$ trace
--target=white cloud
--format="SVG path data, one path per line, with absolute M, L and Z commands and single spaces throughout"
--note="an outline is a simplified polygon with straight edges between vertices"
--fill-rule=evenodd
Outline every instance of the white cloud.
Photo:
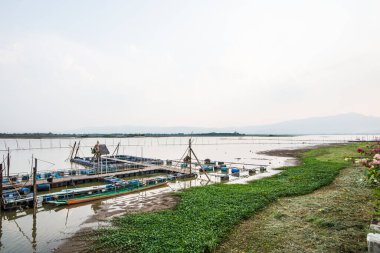
M 372 1 L 357 2 L 353 0 L 341 2 L 322 1 L 314 2 L 294 1 L 254 2 L 239 2 L 179 3 L 175 4 L 159 3 L 144 9 L 126 2 L 127 7 L 110 4 L 107 8 L 113 17 L 99 19 L 99 14 L 77 11 L 71 18 L 64 16 L 68 10 L 63 9 L 59 19 L 46 13 L 43 22 L 36 16 L 32 19 L 19 19 L 17 24 L 12 26 L 17 32 L 0 25 L 0 86 L 1 90 L 0 99 L 3 121 L 0 131 L 36 131 L 73 129 L 95 125 L 148 125 L 231 126 L 269 123 L 295 118 L 326 115 L 352 111 L 380 116 L 375 106 L 379 89 L 379 73 L 380 35 L 375 31 L 380 22 L 375 10 L 380 4 Z M 4 14 L 0 21 L 7 21 Z

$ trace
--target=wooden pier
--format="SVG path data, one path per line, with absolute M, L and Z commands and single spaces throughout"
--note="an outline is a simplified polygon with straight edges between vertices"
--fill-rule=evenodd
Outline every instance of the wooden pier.
M 50 184 L 50 188 L 54 188 L 67 186 L 71 186 L 79 184 L 95 182 L 103 181 L 103 178 L 107 177 L 112 176 L 120 178 L 134 177 L 152 174 L 162 173 L 166 174 L 175 173 L 179 173 L 183 174 L 183 177 L 193 177 L 193 175 L 186 169 L 164 166 L 152 166 L 150 167 L 120 171 L 116 172 L 91 175 L 85 175 L 65 176 L 61 178 L 54 178 L 52 182 L 48 182 L 47 179 L 38 180 L 36 185 L 43 184 Z M 21 182 L 17 184 L 13 184 L 9 185 L 7 184 L 3 184 L 3 188 L 24 187 L 30 188 L 34 185 L 32 181 L 25 182 Z
M 189 146 L 182 158 L 178 160 L 167 160 L 165 165 L 164 160 L 158 159 L 147 158 L 125 155 L 111 155 L 105 145 L 97 143 L 92 151 L 94 155 L 93 157 L 78 157 L 77 155 L 80 143 L 73 145 L 70 156 L 70 161 L 85 167 L 82 169 L 73 169 L 43 172 L 39 173 L 36 167 L 31 175 L 26 175 L 20 174 L 8 176 L 8 181 L 2 184 L 4 189 L 15 189 L 23 191 L 22 188 L 29 188 L 29 190 L 37 188 L 41 190 L 47 190 L 53 188 L 69 186 L 75 186 L 79 184 L 98 182 L 103 182 L 105 177 L 114 177 L 123 178 L 140 177 L 145 175 L 161 173 L 162 174 L 175 174 L 173 178 L 195 178 L 197 174 L 192 172 L 192 164 L 195 167 L 203 164 L 196 156 L 194 152 L 191 148 L 191 140 L 189 140 Z M 196 159 L 197 163 L 193 163 L 191 159 L 192 154 Z M 34 163 L 37 164 L 37 158 Z M 187 157 L 183 157 L 187 154 Z

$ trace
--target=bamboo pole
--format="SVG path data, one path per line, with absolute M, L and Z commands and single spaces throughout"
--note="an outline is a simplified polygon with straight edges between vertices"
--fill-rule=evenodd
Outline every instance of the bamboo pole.
M 33 169 L 33 215 L 32 234 L 32 240 L 33 238 L 32 244 L 33 251 L 36 252 L 37 246 L 36 235 L 37 237 L 37 184 L 36 180 L 37 172 L 37 158 L 34 159 L 35 163 Z M 32 158 L 32 162 L 33 164 L 33 160 Z
M 106 174 L 108 174 L 108 169 L 107 158 L 105 158 L 105 165 L 106 169 L 105 167 L 106 170 Z
M 36 212 L 36 208 L 34 208 L 33 218 L 32 229 L 32 244 L 33 252 L 37 252 L 37 240 L 36 242 L 37 234 L 37 221 Z
M 74 158 L 77 157 L 77 156 L 80 146 L 81 141 L 79 141 L 77 146 Z
M 35 215 L 35 213 L 37 206 L 37 184 L 36 180 L 37 170 L 37 158 L 34 159 L 33 176 L 33 200 L 34 214 L 32 215 Z
M 103 174 L 102 157 L 101 156 L 98 160 L 98 171 L 99 169 L 99 165 L 100 167 L 101 174 Z
M 7 162 L 7 175 L 9 178 L 10 174 L 10 150 L 8 146 Z
M 73 145 L 72 150 L 70 156 L 70 162 L 73 158 L 73 157 L 75 150 L 76 144 L 76 140 L 74 143 L 74 147 Z
M 189 156 L 190 160 L 189 158 L 190 162 L 189 165 L 190 171 L 190 175 L 192 172 L 192 161 L 191 157 L 192 153 L 191 143 L 191 139 L 189 139 Z
M 3 203 L 3 194 L 2 196 L 3 188 L 3 164 L 0 164 L 0 205 L 1 205 L 0 207 L 2 207 Z
M 199 165 L 200 163 L 201 165 L 200 161 L 193 150 L 192 149 L 191 147 L 191 151 L 196 159 Z M 212 180 L 210 179 L 207 172 L 205 171 L 204 171 L 206 176 L 208 179 L 208 181 Z

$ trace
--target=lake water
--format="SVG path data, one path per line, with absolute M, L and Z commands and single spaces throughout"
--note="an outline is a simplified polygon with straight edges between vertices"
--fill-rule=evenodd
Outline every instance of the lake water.
M 76 232 L 80 229 L 99 226 L 109 224 L 102 219 L 94 219 L 93 217 L 105 212 L 114 213 L 139 207 L 139 203 L 151 198 L 162 196 L 162 193 L 180 190 L 188 187 L 201 186 L 205 184 L 204 180 L 197 179 L 193 180 L 173 182 L 167 187 L 107 200 L 69 207 L 52 207 L 46 206 L 39 208 L 35 220 L 32 215 L 32 209 L 28 209 L 13 211 L 2 211 L 0 223 L 0 252 L 51 252 Z M 342 143 L 352 140 L 371 140 L 377 136 L 320 135 L 322 136 L 271 137 L 199 137 L 193 138 L 193 148 L 199 159 L 209 158 L 213 160 L 244 164 L 248 167 L 256 165 L 269 165 L 268 170 L 278 167 L 283 166 L 288 158 L 274 157 L 256 154 L 261 151 L 277 149 L 291 149 L 321 144 L 336 143 Z M 30 163 L 32 155 L 40 160 L 38 164 L 38 171 L 74 168 L 79 165 L 72 165 L 67 159 L 71 151 L 71 147 L 77 139 L 0 139 L 0 158 L 6 157 L 8 147 L 11 155 L 11 174 L 30 172 Z M 180 159 L 188 146 L 188 137 L 163 137 L 161 138 L 129 138 L 117 139 L 113 138 L 103 139 L 93 138 L 81 139 L 81 145 L 78 152 L 78 156 L 91 156 L 91 149 L 97 140 L 107 145 L 111 153 L 120 141 L 119 154 L 123 154 L 163 159 Z

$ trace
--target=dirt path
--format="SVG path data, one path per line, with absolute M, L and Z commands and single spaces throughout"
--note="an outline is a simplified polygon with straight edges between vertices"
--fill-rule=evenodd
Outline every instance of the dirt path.
M 370 190 L 364 187 L 359 180 L 363 174 L 363 170 L 353 166 L 343 170 L 332 184 L 307 195 L 280 199 L 258 214 L 237 226 L 226 241 L 218 248 L 216 252 L 275 252 L 367 252 L 366 241 L 366 233 L 371 217 L 371 207 L 369 201 Z

